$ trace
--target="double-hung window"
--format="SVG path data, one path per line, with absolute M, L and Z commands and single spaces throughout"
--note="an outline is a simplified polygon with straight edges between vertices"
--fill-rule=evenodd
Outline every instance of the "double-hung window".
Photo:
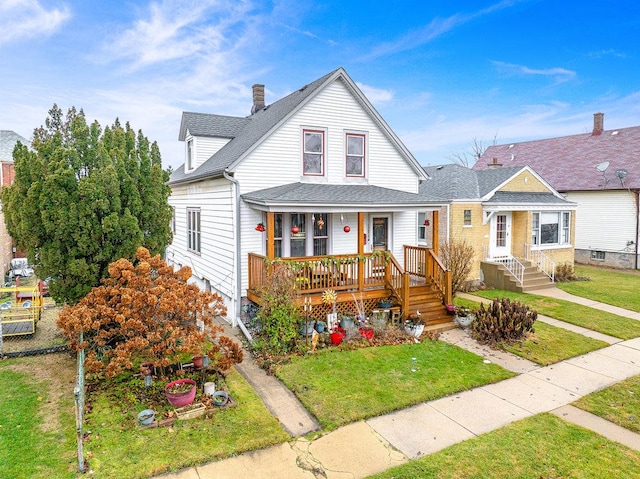
M 201 215 L 200 208 L 187 208 L 187 246 L 188 250 L 199 253 L 201 252 Z
M 303 130 L 303 175 L 319 176 L 323 176 L 324 174 L 325 151 L 324 136 L 324 131 L 318 130 Z
M 346 133 L 346 176 L 357 177 L 365 177 L 365 136 L 361 134 Z
M 534 212 L 532 224 L 532 244 L 537 246 L 554 245 L 566 245 L 570 244 L 570 212 Z
M 426 241 L 426 213 L 422 212 L 418 212 L 418 240 L 421 241 Z

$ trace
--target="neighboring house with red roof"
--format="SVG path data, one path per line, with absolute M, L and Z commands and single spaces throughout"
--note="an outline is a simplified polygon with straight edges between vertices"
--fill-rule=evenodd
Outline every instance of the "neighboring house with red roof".
M 567 264 L 573 265 L 574 251 L 573 246 L 576 204 L 566 200 L 529 166 L 519 166 L 473 170 L 454 163 L 424 168 L 430 178 L 419 186 L 421 193 L 432 202 L 447 202 L 441 209 L 437 226 L 440 240 L 444 243 L 451 240 L 465 240 L 475 251 L 467 281 L 471 283 L 483 282 L 490 287 L 519 291 L 529 291 L 552 286 L 556 265 Z M 421 213 L 418 224 L 422 230 L 419 234 L 419 240 L 429 247 L 433 245 L 432 230 L 426 227 L 434 221 L 432 212 Z
M 638 245 L 639 239 L 640 161 L 640 126 L 608 130 L 604 129 L 604 113 L 595 113 L 592 133 L 517 143 L 490 146 L 474 166 L 474 171 L 503 166 L 530 165 L 556 190 L 564 194 L 568 200 L 577 203 L 575 243 L 575 262 L 633 269 L 639 269 Z
M 194 281 L 200 288 L 217 292 L 223 297 L 231 320 L 236 322 L 250 300 L 259 303 L 268 265 L 273 261 L 285 262 L 292 267 L 302 294 L 313 302 L 312 314 L 323 320 L 332 306 L 321 303 L 321 293 L 330 288 L 338 293 L 337 314 L 353 313 L 353 296 L 362 297 L 367 315 L 377 307 L 379 300 L 391 295 L 404 316 L 418 310 L 429 320 L 452 322 L 445 314 L 443 300 L 450 302 L 450 284 L 444 271 L 432 282 L 427 276 L 438 269 L 434 251 L 418 245 L 416 222 L 419 212 L 438 210 L 442 202 L 429 203 L 419 192 L 419 185 L 429 177 L 343 68 L 339 68 L 271 104 L 265 104 L 264 85 L 254 85 L 252 113 L 245 118 L 184 111 L 178 138 L 185 143 L 185 164 L 174 171 L 168 181 L 172 191 L 169 201 L 174 210 L 174 237 L 166 252 L 168 262 L 192 267 Z M 437 296 L 428 304 L 413 303 L 415 288 L 429 287 L 423 298 L 433 297 L 432 284 Z
M 9 186 L 13 183 L 15 172 L 13 158 L 13 151 L 18 141 L 25 145 L 31 145 L 28 140 L 13 131 L 7 130 L 0 130 L 0 186 Z M 10 267 L 10 260 L 14 257 L 13 242 L 7 231 L 2 210 L 2 206 L 0 202 L 0 260 L 2 264 L 4 274 L 7 273 Z

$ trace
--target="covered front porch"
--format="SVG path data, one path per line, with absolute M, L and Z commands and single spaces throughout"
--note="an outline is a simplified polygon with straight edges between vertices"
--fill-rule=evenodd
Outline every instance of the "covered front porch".
M 269 268 L 286 266 L 293 277 L 299 296 L 300 305 L 311 304 L 311 317 L 317 320 L 324 320 L 327 314 L 332 312 L 332 306 L 322 303 L 322 294 L 327 290 L 334 290 L 337 294 L 336 311 L 339 315 L 356 315 L 355 301 L 361 303 L 367 316 L 380 312 L 388 313 L 390 319 L 401 321 L 419 311 L 427 327 L 451 323 L 451 317 L 447 316 L 445 305 L 452 303 L 451 274 L 444 266 L 437 254 L 437 246 L 432 249 L 420 246 L 402 245 L 402 257 L 399 261 L 390 250 L 384 249 L 365 252 L 366 237 L 365 212 L 358 212 L 356 230 L 358 251 L 352 254 L 282 257 L 276 255 L 276 229 L 275 213 L 267 212 L 265 226 L 267 254 L 248 253 L 248 279 L 247 298 L 259 305 L 261 301 L 261 291 L 266 283 Z M 433 245 L 437 245 L 437 228 L 435 228 Z M 437 219 L 438 212 L 434 211 L 434 224 L 438 224 Z M 379 306 L 381 301 L 389 301 L 390 305 Z

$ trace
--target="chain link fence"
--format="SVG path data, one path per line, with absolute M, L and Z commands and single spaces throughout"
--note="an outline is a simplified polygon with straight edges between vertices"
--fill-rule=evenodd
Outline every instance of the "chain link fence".
M 61 308 L 55 304 L 51 298 L 45 297 L 44 304 L 33 318 L 18 318 L 5 310 L 0 309 L 0 356 L 12 357 L 42 354 L 67 350 L 67 342 L 56 325 L 59 312 Z

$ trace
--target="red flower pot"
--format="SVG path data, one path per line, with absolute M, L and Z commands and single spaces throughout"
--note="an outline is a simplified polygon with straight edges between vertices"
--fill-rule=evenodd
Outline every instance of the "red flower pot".
M 346 332 L 343 328 L 339 327 L 336 327 L 330 334 L 330 339 L 332 343 L 332 344 L 337 345 L 341 344 L 342 341 Z
M 374 335 L 374 329 L 370 327 L 362 327 L 358 329 L 361 335 L 361 336 L 368 340 L 372 339 Z
M 171 382 L 165 386 L 165 393 L 168 400 L 173 407 L 180 407 L 188 405 L 194 401 L 196 393 L 196 382 L 190 379 L 180 379 Z M 193 386 L 190 389 L 184 392 L 169 392 L 175 386 L 185 385 L 185 384 Z

